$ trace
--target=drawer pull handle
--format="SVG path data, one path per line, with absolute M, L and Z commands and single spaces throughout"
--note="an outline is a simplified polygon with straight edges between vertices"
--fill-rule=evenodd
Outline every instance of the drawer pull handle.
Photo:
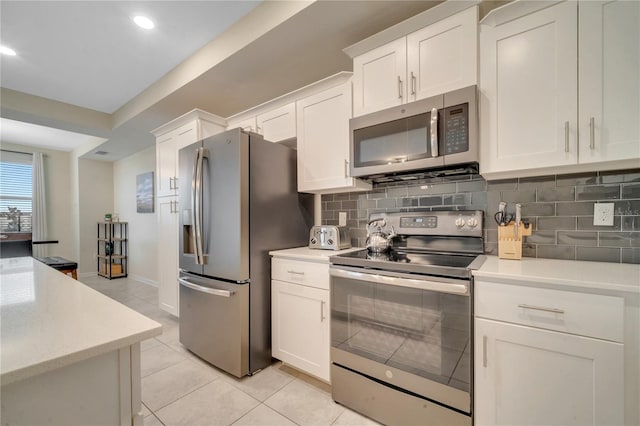
M 486 368 L 488 364 L 487 361 L 487 341 L 488 339 L 486 335 L 484 335 L 483 338 L 483 367 L 485 367 Z
M 525 309 L 537 310 L 559 314 L 564 314 L 565 312 L 564 310 L 553 308 L 542 307 L 524 304 L 519 304 L 518 307 Z
M 324 308 L 325 302 L 323 301 L 321 301 L 320 308 L 321 306 L 320 315 L 320 322 L 323 322 L 325 318 L 324 313 Z
M 302 275 L 306 274 L 304 272 L 300 272 L 291 270 L 286 271 L 291 274 L 298 275 Z

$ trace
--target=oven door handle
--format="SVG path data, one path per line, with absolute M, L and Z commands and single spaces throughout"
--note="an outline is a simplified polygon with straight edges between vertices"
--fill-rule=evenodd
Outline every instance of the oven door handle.
M 382 275 L 343 270 L 342 269 L 330 268 L 330 275 L 334 277 L 343 278 L 402 287 L 407 287 L 444 293 L 464 295 L 470 295 L 469 282 L 462 281 L 458 282 L 443 282 L 421 279 L 415 279 Z

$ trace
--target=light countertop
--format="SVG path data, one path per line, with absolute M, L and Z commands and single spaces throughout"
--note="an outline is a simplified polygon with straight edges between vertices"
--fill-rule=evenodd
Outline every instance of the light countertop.
M 360 247 L 353 247 L 348 249 L 338 250 L 311 249 L 307 247 L 299 247 L 287 249 L 270 251 L 269 254 L 275 257 L 292 259 L 297 260 L 305 260 L 325 263 L 329 263 L 329 258 L 339 254 L 362 250 Z
M 131 345 L 161 334 L 161 325 L 146 317 L 30 257 L 0 259 L 0 348 L 0 381 L 4 385 Z
M 496 280 L 503 282 L 532 282 L 546 284 L 630 293 L 640 293 L 640 265 L 582 261 L 545 259 L 535 258 L 523 258 L 519 260 L 500 259 L 495 256 L 488 256 L 482 267 L 472 273 L 477 278 Z

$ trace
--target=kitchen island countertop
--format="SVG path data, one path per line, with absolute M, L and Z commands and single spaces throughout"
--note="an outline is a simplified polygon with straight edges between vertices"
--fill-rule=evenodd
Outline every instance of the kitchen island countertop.
M 30 257 L 0 259 L 0 309 L 1 331 L 0 380 L 3 386 L 15 382 L 134 344 L 161 334 L 160 324 L 105 296 L 85 285 L 61 273 Z
M 515 284 L 519 282 L 532 282 L 553 285 L 558 285 L 588 289 L 640 294 L 640 265 L 599 262 L 548 259 L 536 258 L 523 258 L 519 260 L 500 259 L 496 256 L 487 256 L 486 262 L 472 274 L 477 278 L 505 281 Z

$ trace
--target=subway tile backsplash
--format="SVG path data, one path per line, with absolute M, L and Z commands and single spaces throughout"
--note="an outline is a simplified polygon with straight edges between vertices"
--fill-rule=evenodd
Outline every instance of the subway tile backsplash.
M 498 203 L 503 200 L 508 203 L 509 212 L 513 212 L 515 203 L 521 203 L 523 215 L 533 224 L 533 234 L 524 240 L 523 256 L 530 257 L 584 260 L 623 263 L 640 263 L 640 169 L 619 171 L 583 173 L 576 174 L 487 181 L 478 175 L 462 177 L 426 179 L 409 183 L 394 183 L 377 186 L 370 192 L 331 194 L 322 196 L 322 224 L 338 225 L 338 212 L 346 211 L 352 245 L 364 247 L 366 238 L 366 225 L 370 214 L 380 212 L 424 210 L 483 210 L 485 214 L 485 253 L 497 254 L 497 226 L 493 219 Z M 614 202 L 614 226 L 606 227 L 593 225 L 593 205 L 600 202 Z

